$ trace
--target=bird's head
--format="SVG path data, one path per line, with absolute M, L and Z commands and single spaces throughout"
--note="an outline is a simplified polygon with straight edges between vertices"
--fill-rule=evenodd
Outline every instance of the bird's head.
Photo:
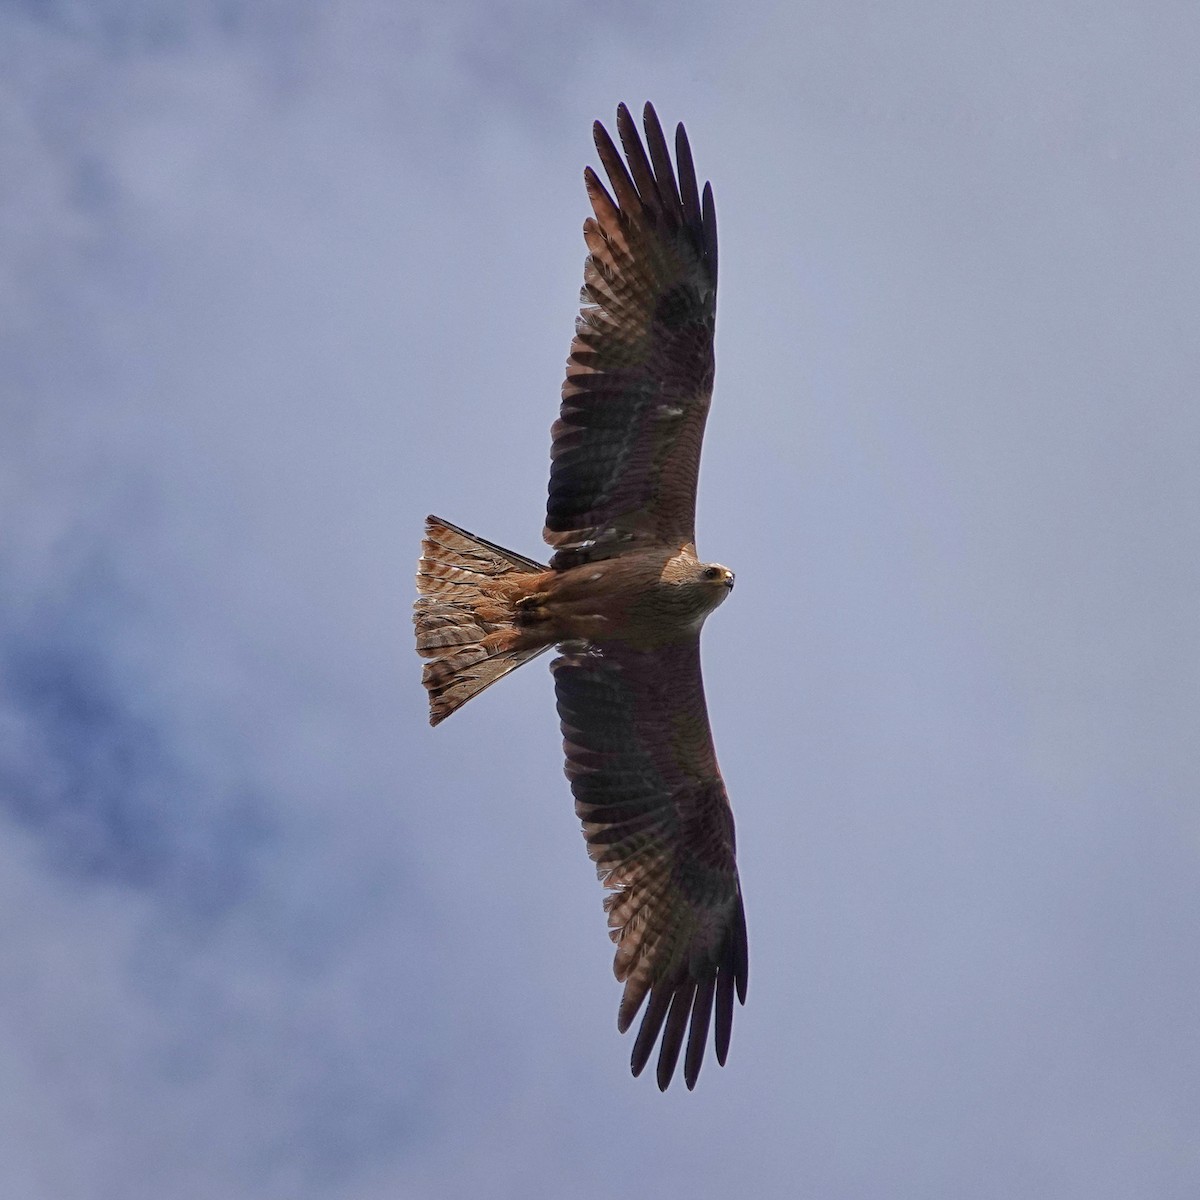
M 709 612 L 724 601 L 733 589 L 735 578 L 734 573 L 725 566 L 716 563 L 696 564 L 696 581 L 704 598 L 704 606 Z
M 684 619 L 702 622 L 705 616 L 723 602 L 733 588 L 734 573 L 721 564 L 700 562 L 686 550 L 667 561 L 660 580 L 665 587 L 659 593 L 662 602 L 668 605 Z
M 711 564 L 701 564 L 700 569 L 700 575 L 703 582 L 712 586 L 732 590 L 735 579 L 734 573 L 726 567 L 720 564 L 713 563 Z

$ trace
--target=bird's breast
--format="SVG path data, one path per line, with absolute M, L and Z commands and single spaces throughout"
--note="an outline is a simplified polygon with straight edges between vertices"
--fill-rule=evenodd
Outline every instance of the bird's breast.
M 658 552 L 651 554 L 627 555 L 577 566 L 559 573 L 546 589 L 545 618 L 553 625 L 558 640 L 583 639 L 598 642 L 617 640 L 633 644 L 655 645 L 694 632 L 713 606 L 712 589 L 689 587 L 663 577 L 671 556 Z

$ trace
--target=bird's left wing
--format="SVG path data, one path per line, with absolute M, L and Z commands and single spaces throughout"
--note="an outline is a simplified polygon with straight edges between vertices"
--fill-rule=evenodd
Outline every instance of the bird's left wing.
M 553 665 L 569 777 L 589 850 L 603 883 L 612 890 L 605 903 L 612 938 L 618 946 L 613 969 L 625 986 L 617 1024 L 624 1033 L 650 996 L 632 1054 L 633 1073 L 640 1074 L 662 1032 L 656 1079 L 661 1090 L 669 1084 L 690 1025 L 684 1072 L 690 1090 L 699 1072 L 715 1005 L 715 1053 L 724 1065 L 729 1045 L 734 993 L 744 1003 L 747 978 L 747 945 L 744 912 L 735 861 L 734 824 L 714 750 L 703 692 L 697 635 L 644 652 L 616 644 L 567 650 Z
M 560 568 L 617 555 L 650 543 L 678 548 L 694 542 L 696 492 L 702 437 L 711 399 L 717 275 L 717 233 L 711 187 L 699 191 L 690 150 L 682 124 L 676 130 L 676 173 L 659 120 L 650 104 L 645 107 L 646 146 L 624 104 L 618 110 L 617 130 L 625 160 L 599 121 L 593 126 L 596 146 L 613 190 L 611 195 L 590 167 L 584 176 L 594 215 L 583 226 L 588 248 L 580 314 L 564 381 L 560 416 L 552 428 L 552 463 L 544 537 L 555 550 L 552 566 Z

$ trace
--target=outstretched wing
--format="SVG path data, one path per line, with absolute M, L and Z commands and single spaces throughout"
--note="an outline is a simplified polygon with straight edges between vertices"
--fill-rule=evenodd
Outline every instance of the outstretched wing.
M 551 564 L 559 568 L 612 556 L 647 543 L 683 546 L 694 542 L 695 501 L 702 437 L 712 392 L 717 263 L 716 221 L 711 188 L 706 182 L 701 200 L 684 126 L 676 130 L 677 178 L 658 118 L 648 103 L 643 113 L 649 154 L 625 105 L 619 107 L 617 125 L 628 168 L 601 123 L 594 124 L 595 145 L 614 191 L 612 196 L 589 167 L 584 177 L 594 214 L 583 226 L 588 250 L 579 316 L 562 393 L 561 415 L 552 428 L 552 464 L 544 537 L 556 552 Z
M 697 636 L 647 652 L 612 644 L 567 651 L 553 665 L 568 774 L 589 850 L 603 883 L 612 890 L 605 902 L 611 936 L 618 946 L 613 969 L 625 986 L 618 1019 L 619 1030 L 627 1031 L 648 995 L 649 1000 L 632 1053 L 633 1074 L 641 1073 L 662 1031 L 656 1078 L 661 1090 L 669 1085 L 690 1024 L 684 1071 L 689 1090 L 697 1081 L 715 1003 L 715 1049 L 723 1066 L 730 1041 L 734 991 L 744 1004 L 748 968 L 745 918 L 735 862 L 734 822 L 716 760 L 705 704 Z

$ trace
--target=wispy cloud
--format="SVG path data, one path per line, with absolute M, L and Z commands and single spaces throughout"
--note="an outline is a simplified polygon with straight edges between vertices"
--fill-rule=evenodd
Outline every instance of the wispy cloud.
M 1150 21 L 1113 4 L 1080 23 L 1066 4 L 980 12 L 926 3 L 893 18 L 869 5 L 744 6 L 735 15 L 691 6 L 307 4 L 10 4 L 0 11 L 0 875 L 2 1191 L 30 1198 L 610 1195 L 614 1185 L 704 1195 L 1109 1197 L 1195 1193 L 1196 761 L 1197 356 L 1187 315 L 1194 307 L 1194 19 Z M 689 125 L 700 169 L 716 186 L 723 242 L 718 384 L 701 486 L 702 547 L 739 570 L 738 594 L 705 633 L 710 705 L 737 815 L 751 933 L 751 1004 L 738 1014 L 730 1065 L 678 1097 L 627 1079 L 599 898 L 562 778 L 549 681 L 532 667 L 430 734 L 407 625 L 420 517 L 431 509 L 536 555 L 549 434 L 579 281 L 589 120 L 646 97 Z

